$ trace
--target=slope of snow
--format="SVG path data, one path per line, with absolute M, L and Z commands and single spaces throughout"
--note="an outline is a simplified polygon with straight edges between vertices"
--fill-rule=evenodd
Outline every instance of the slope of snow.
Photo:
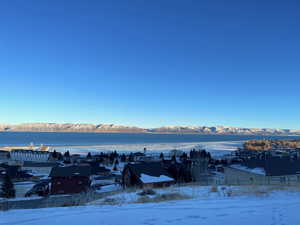
M 100 224 L 111 225 L 179 225 L 187 224 L 190 225 L 221 225 L 225 224 L 232 225 L 300 225 L 300 218 L 298 214 L 300 206 L 300 192 L 277 191 L 267 195 L 244 195 L 232 197 L 223 196 L 218 193 L 211 193 L 205 196 L 205 189 L 194 189 L 197 197 L 186 200 L 155 203 L 132 204 L 116 205 L 94 205 L 75 207 L 53 208 L 29 210 L 15 210 L 0 212 L 0 225 L 41 225 L 66 224 L 79 225 L 83 224 L 96 225 Z M 193 188 L 184 188 L 184 192 L 188 192 L 192 194 Z

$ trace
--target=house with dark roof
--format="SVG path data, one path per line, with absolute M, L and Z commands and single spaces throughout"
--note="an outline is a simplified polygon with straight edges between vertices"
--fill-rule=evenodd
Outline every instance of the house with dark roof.
M 290 157 L 270 157 L 261 159 L 256 158 L 248 159 L 243 162 L 239 164 L 232 164 L 224 168 L 225 181 L 229 184 L 246 185 L 250 184 L 273 185 L 289 185 L 300 184 L 300 159 L 294 159 Z
M 83 161 L 85 162 L 81 164 L 84 164 L 89 165 L 91 167 L 91 171 L 92 175 L 104 175 L 102 176 L 109 175 L 111 172 L 111 170 L 103 166 L 100 166 L 100 163 L 96 161 Z
M 91 167 L 88 165 L 71 165 L 73 166 L 58 167 L 54 167 L 51 171 L 49 177 L 51 177 L 51 188 L 50 193 L 53 194 L 73 194 L 82 192 L 86 191 L 90 188 L 91 184 L 91 180 L 90 177 L 92 173 L 91 171 Z
M 164 166 L 162 162 L 143 162 L 139 163 L 130 163 L 125 166 L 122 173 L 122 183 L 125 188 L 128 187 L 133 187 L 150 188 L 170 186 L 170 185 L 175 183 L 175 179 L 172 176 Z

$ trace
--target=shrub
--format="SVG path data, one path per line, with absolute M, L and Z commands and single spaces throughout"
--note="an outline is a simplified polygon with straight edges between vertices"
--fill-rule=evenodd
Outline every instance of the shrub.
M 144 190 L 141 192 L 137 193 L 137 194 L 142 196 L 149 195 L 154 195 L 157 193 L 151 189 L 146 189 L 148 190 Z
M 161 194 L 154 196 L 156 197 L 150 198 L 150 197 L 146 195 L 147 196 L 141 196 L 140 199 L 139 197 L 135 203 L 143 203 L 160 202 L 166 201 L 179 200 L 183 200 L 192 198 L 190 196 L 178 193 L 168 193 L 166 194 Z

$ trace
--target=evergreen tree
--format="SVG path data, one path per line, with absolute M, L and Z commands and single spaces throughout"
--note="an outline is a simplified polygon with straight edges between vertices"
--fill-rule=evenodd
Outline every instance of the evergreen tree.
M 92 157 L 90 152 L 88 152 L 87 157 L 89 159 L 93 158 Z
M 161 151 L 159 158 L 162 160 L 164 160 L 164 155 Z
M 4 178 L 4 179 L 3 183 L 1 187 L 1 191 L 0 196 L 6 198 L 14 198 L 15 196 L 15 192 L 14 185 L 11 180 L 9 176 L 9 175 L 6 174 Z
M 172 162 L 176 163 L 176 156 L 174 154 L 171 159 Z
M 58 158 L 58 155 L 55 149 L 52 154 L 52 156 L 54 159 Z
M 115 165 L 114 164 L 113 171 L 117 171 L 117 166 Z
M 118 159 L 116 159 L 114 163 L 114 165 L 113 170 L 116 171 L 118 170 L 117 167 L 119 163 Z
M 63 160 L 63 157 L 61 153 L 58 153 L 58 155 L 57 159 L 59 160 Z
M 68 158 L 69 156 L 70 158 L 70 152 L 68 151 L 64 153 L 64 157 Z
M 129 156 L 129 162 L 133 162 L 134 161 L 134 157 L 133 153 L 130 153 Z
M 126 162 L 126 155 L 123 153 L 121 156 L 121 162 Z

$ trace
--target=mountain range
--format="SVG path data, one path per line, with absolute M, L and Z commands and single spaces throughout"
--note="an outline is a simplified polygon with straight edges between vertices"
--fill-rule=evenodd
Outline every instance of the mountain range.
M 91 124 L 55 123 L 24 123 L 20 124 L 13 125 L 9 124 L 0 124 L 0 131 L 3 132 L 86 132 L 119 133 L 173 133 L 178 134 L 182 133 L 197 134 L 228 134 L 251 135 L 294 135 L 300 135 L 300 130 L 288 129 L 280 129 L 258 128 L 245 128 L 222 126 L 165 126 L 157 128 L 143 128 L 132 126 L 126 126 L 111 124 Z

